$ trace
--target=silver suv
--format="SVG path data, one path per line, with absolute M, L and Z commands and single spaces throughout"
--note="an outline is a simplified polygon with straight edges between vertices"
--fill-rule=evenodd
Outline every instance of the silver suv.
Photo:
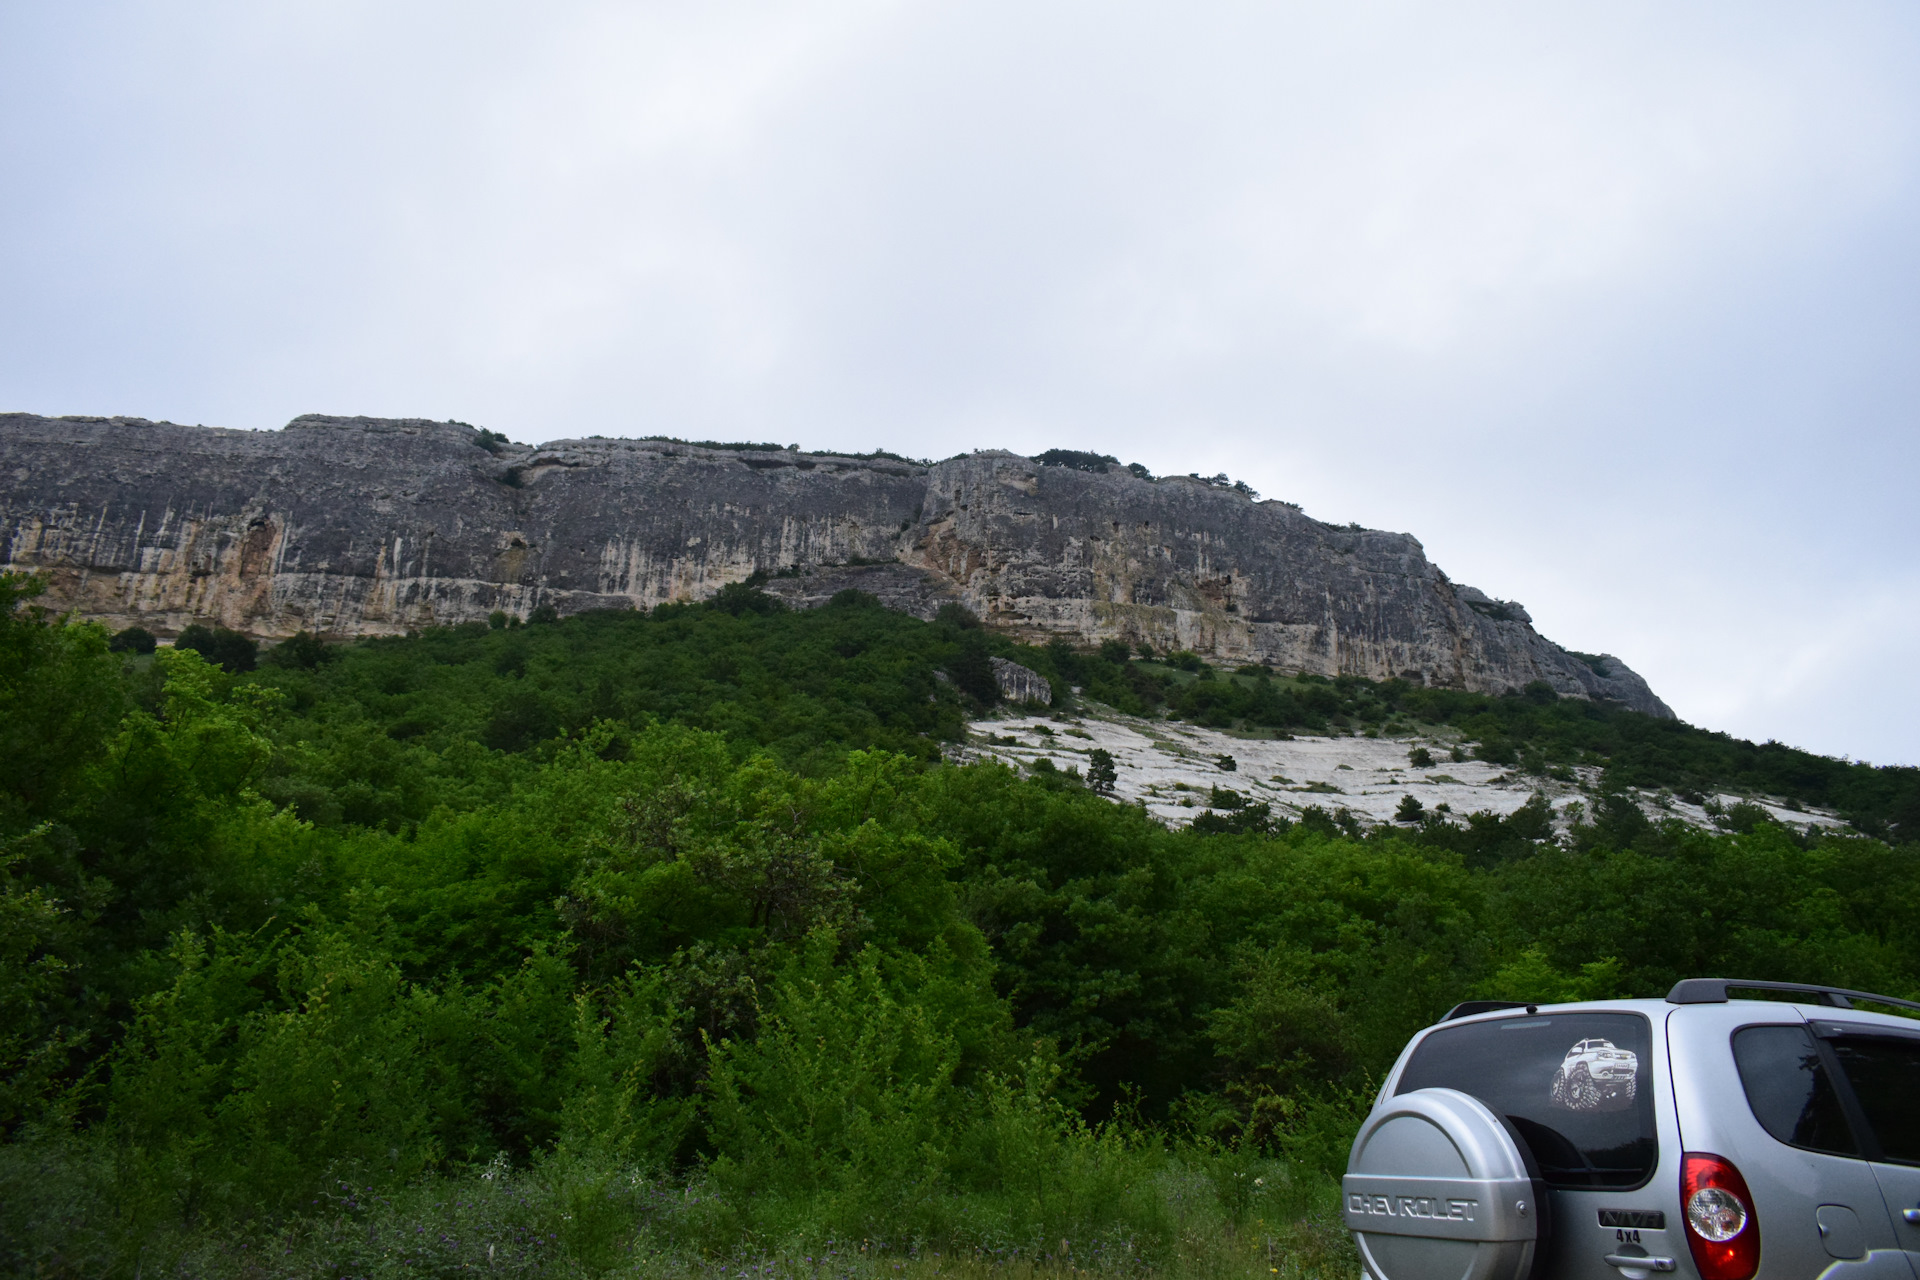
M 1690 978 L 1665 998 L 1542 1006 L 1472 1001 L 1417 1035 L 1400 1055 L 1356 1139 L 1343 1185 L 1343 1213 L 1371 1280 L 1646 1280 L 1662 1273 L 1705 1280 L 1920 1280 L 1920 1020 L 1856 1008 L 1856 1002 L 1920 1011 L 1917 1003 L 1859 992 L 1794 984 Z M 1729 999 L 1729 988 L 1787 995 L 1787 1000 Z

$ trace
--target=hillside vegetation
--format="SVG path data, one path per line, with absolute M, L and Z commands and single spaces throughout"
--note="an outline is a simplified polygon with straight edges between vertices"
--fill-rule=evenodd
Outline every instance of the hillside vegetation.
M 1920 877 L 1915 772 L 1828 760 L 1532 691 L 1510 698 L 1207 666 L 1191 655 L 1019 648 L 956 610 L 925 624 L 853 593 L 800 614 L 743 585 L 705 605 L 445 630 L 334 647 L 303 637 L 265 653 L 140 648 L 34 609 L 29 579 L 0 578 L 0 1267 L 32 1275 L 792 1274 L 1050 1271 L 1350 1275 L 1331 1191 L 1356 1119 L 1406 1037 L 1463 998 L 1656 995 L 1682 975 L 1738 974 L 1920 994 Z M 1555 840 L 1542 809 L 1363 829 L 1312 809 L 1298 822 L 1230 806 L 1177 832 L 1062 775 L 944 763 L 943 751 L 993 699 L 992 655 L 1013 657 L 1088 698 L 1251 732 L 1447 725 L 1518 771 L 1604 765 L 1587 821 Z M 1846 813 L 1862 834 L 1813 839 L 1736 810 L 1717 833 L 1651 821 L 1621 788 L 1750 790 Z

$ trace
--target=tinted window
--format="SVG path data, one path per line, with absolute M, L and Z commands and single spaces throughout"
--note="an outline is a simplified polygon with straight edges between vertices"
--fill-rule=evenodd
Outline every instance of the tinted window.
M 1651 1176 L 1657 1159 L 1650 1068 L 1649 1023 L 1637 1014 L 1592 1013 L 1510 1018 L 1435 1030 L 1415 1050 L 1397 1087 L 1401 1093 L 1429 1087 L 1453 1088 L 1476 1097 L 1507 1118 L 1527 1141 L 1546 1180 L 1555 1186 L 1625 1188 L 1638 1186 Z
M 1890 1038 L 1840 1037 L 1830 1042 L 1888 1161 L 1920 1165 L 1920 1041 Z
M 1733 1036 L 1733 1050 L 1741 1081 L 1753 1114 L 1765 1130 L 1780 1142 L 1808 1149 L 1842 1155 L 1857 1155 L 1857 1146 L 1810 1034 L 1803 1025 L 1744 1027 Z

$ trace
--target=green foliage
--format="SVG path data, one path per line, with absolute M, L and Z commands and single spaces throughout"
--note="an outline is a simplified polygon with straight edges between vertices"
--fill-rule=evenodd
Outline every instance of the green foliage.
M 271 648 L 264 661 L 269 665 L 283 668 L 313 670 L 332 660 L 336 656 L 333 648 L 312 633 L 302 630 Z
M 575 995 L 574 1051 L 563 1078 L 556 1159 L 597 1166 L 659 1168 L 675 1154 L 695 1120 L 694 1099 L 657 1090 L 657 1082 L 671 1075 L 677 1046 L 684 1037 L 685 1011 L 674 1006 L 670 986 L 659 972 L 639 968 L 594 991 Z
M 197 651 L 208 661 L 231 673 L 240 674 L 253 671 L 257 662 L 258 644 L 247 636 L 224 627 L 209 628 L 196 622 L 183 629 L 175 640 L 175 649 Z
M 1920 846 L 1900 842 L 1908 775 L 1746 744 L 1570 699 L 1510 698 L 1133 660 L 1123 646 L 1019 648 L 955 609 L 925 624 L 847 592 L 819 611 L 791 611 L 744 583 L 710 605 L 439 629 L 410 638 L 274 649 L 261 671 L 240 675 L 178 645 L 138 662 L 111 652 L 105 630 L 36 610 L 34 580 L 0 575 L 0 1250 L 13 1271 L 131 1276 L 151 1272 L 286 1274 L 472 1267 L 568 1274 L 855 1239 L 1125 1267 L 1181 1265 L 1196 1234 L 1233 1240 L 1322 1203 L 1376 1082 L 1411 1032 L 1471 995 L 1548 1000 L 1659 993 L 1679 977 L 1716 972 L 1920 993 Z M 1440 723 L 1525 770 L 1581 763 L 1604 772 L 1570 833 L 1558 836 L 1546 800 L 1453 823 L 1413 806 L 1390 828 L 1309 807 L 1292 823 L 1225 785 L 1180 832 L 1107 797 L 1117 762 L 1090 751 L 1086 774 L 941 763 L 969 711 L 990 702 L 996 655 L 1106 701 L 1206 715 Z M 1815 804 L 1845 795 L 1884 838 L 1795 835 L 1739 803 L 1706 832 L 1661 820 L 1627 789 L 1667 775 L 1714 789 L 1765 778 Z M 1296 1232 L 1288 1245 L 1341 1270 L 1352 1258 Z
M 143 656 L 152 654 L 157 646 L 157 638 L 144 627 L 133 626 L 116 633 L 109 642 L 109 651 Z
M 1117 465 L 1117 459 L 1109 455 L 1062 449 L 1051 449 L 1036 456 L 1034 460 L 1045 466 L 1056 466 L 1096 473 L 1104 473 L 1111 467 Z
M 168 956 L 177 971 L 170 985 L 138 1001 L 124 1042 L 115 1057 L 107 1120 L 122 1149 L 124 1193 L 129 1204 L 158 1218 L 175 1209 L 190 1214 L 216 1206 L 237 1217 L 282 1209 L 315 1192 L 334 1168 L 401 1182 L 437 1160 L 432 1121 L 436 1098 L 426 1033 L 435 1001 L 405 984 L 378 939 L 326 930 L 276 948 L 216 931 L 210 941 L 183 933 Z
M 0 1134 L 14 1131 L 22 1122 L 38 1118 L 51 1101 L 52 1087 L 65 1069 L 69 1055 L 85 1039 L 73 1025 L 65 1025 L 48 1015 L 61 1007 L 74 944 L 71 914 L 50 896 L 45 886 L 28 883 L 16 871 L 26 860 L 25 846 L 46 834 L 43 828 L 0 845 Z
M 921 1001 L 882 977 L 879 954 L 867 948 L 844 970 L 832 964 L 836 941 L 826 934 L 770 990 L 757 1036 L 713 1044 L 709 1108 L 715 1179 L 738 1196 L 821 1202 L 807 1216 L 824 1216 L 829 1230 L 856 1232 L 874 1222 L 898 1221 L 900 1213 L 934 1192 L 953 1157 L 949 1144 L 970 1100 L 955 1086 L 961 1051 L 950 1017 L 996 1004 L 989 991 L 956 1001 L 951 993 Z
M 103 756 L 106 741 L 128 708 L 127 692 L 115 674 L 119 661 L 109 656 L 105 630 L 89 624 L 70 624 L 50 618 L 41 607 L 28 603 L 44 592 L 44 580 L 0 572 L 0 815 L 12 829 L 57 811 L 81 774 Z
M 1102 748 L 1094 748 L 1088 755 L 1087 783 L 1090 789 L 1099 794 L 1110 795 L 1117 781 L 1117 764 L 1111 753 Z

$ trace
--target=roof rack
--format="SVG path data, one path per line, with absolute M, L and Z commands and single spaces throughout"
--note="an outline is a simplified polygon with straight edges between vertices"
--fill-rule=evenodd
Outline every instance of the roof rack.
M 1682 1004 L 1728 1003 L 1730 988 L 1807 994 L 1817 998 L 1818 1003 L 1843 1009 L 1854 1008 L 1853 1001 L 1859 1000 L 1920 1011 L 1920 1003 L 1862 991 L 1811 984 L 1715 978 L 1693 978 L 1677 981 L 1666 997 L 1667 1003 Z
M 1448 1011 L 1440 1020 L 1442 1022 L 1494 1011 L 1519 1008 L 1531 1008 L 1536 1007 L 1526 1002 L 1487 1000 L 1461 1002 Z

